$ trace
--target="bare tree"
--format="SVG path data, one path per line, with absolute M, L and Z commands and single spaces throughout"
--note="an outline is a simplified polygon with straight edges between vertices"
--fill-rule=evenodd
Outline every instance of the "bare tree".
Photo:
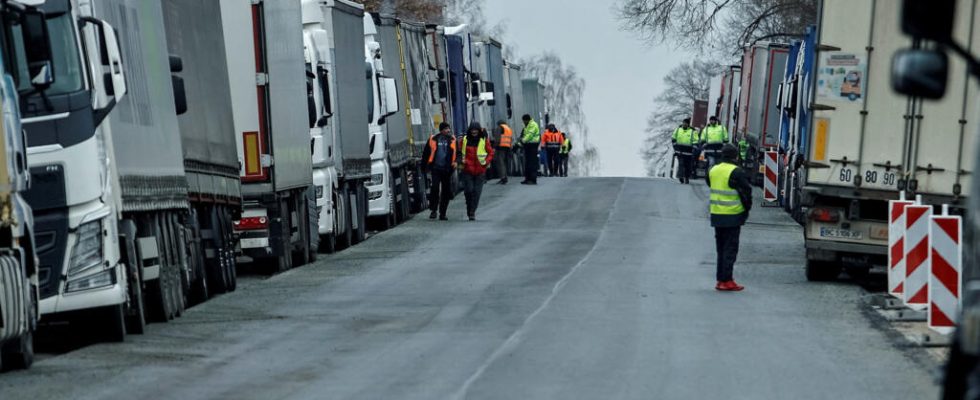
M 746 44 L 759 40 L 784 38 L 804 35 L 806 26 L 816 22 L 817 0 L 619 0 L 614 9 L 623 25 L 623 29 L 634 32 L 645 42 L 655 44 L 671 41 L 675 48 L 685 48 L 729 54 Z
M 546 106 L 551 122 L 555 123 L 562 131 L 568 132 L 573 141 L 575 148 L 574 156 L 570 157 L 570 170 L 573 175 L 584 176 L 590 176 L 597 173 L 600 163 L 598 152 L 590 141 L 588 126 L 582 104 L 586 86 L 585 80 L 578 75 L 574 67 L 565 65 L 555 53 L 547 52 L 522 61 L 528 76 L 537 77 L 541 83 L 545 85 L 545 92 Z
M 681 64 L 670 71 L 664 78 L 666 89 L 653 100 L 654 108 L 647 120 L 646 136 L 640 153 L 645 162 L 648 176 L 666 176 L 670 171 L 673 154 L 671 143 L 671 134 L 684 118 L 691 117 L 695 100 L 705 100 L 709 98 L 710 80 L 721 72 L 721 65 L 711 62 L 695 61 Z

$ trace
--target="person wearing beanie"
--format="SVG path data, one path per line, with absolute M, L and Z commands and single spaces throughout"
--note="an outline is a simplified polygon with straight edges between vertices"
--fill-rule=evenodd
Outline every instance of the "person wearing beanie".
M 737 165 L 738 149 L 729 142 L 721 146 L 719 162 L 709 170 L 707 179 L 710 190 L 710 222 L 715 231 L 717 258 L 716 277 L 717 281 L 716 289 L 720 291 L 740 291 L 745 288 L 734 281 L 733 272 L 739 246 L 740 227 L 745 224 L 752 206 L 752 190 L 748 174 Z
M 423 168 L 431 173 L 431 187 L 429 197 L 430 219 L 435 219 L 438 211 L 441 220 L 447 220 L 447 214 L 448 205 L 453 196 L 452 187 L 452 175 L 457 166 L 457 152 L 456 141 L 449 124 L 442 122 L 439 126 L 439 133 L 431 137 L 423 151 L 422 159 L 424 163 Z
M 476 214 L 486 177 L 486 172 L 494 157 L 494 150 L 486 132 L 479 123 L 473 122 L 469 127 L 466 134 L 461 140 L 460 150 L 463 162 L 462 169 L 459 179 L 464 192 L 469 220 L 475 220 Z

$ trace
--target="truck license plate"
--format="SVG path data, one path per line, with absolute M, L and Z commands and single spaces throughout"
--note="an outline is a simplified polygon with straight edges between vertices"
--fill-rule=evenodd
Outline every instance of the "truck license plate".
M 268 238 L 241 238 L 240 241 L 240 245 L 242 249 L 251 248 L 263 248 L 268 246 Z
M 851 230 L 835 228 L 830 228 L 820 227 L 820 236 L 823 237 L 833 238 L 854 239 L 858 240 L 863 239 L 863 233 L 859 231 L 855 231 Z

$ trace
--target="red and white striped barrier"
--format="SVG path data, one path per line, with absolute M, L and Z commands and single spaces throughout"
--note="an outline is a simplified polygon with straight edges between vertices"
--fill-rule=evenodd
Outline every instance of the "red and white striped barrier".
M 956 325 L 956 321 L 961 305 L 962 281 L 961 277 L 962 265 L 962 220 L 960 216 L 948 216 L 947 206 L 944 206 L 943 215 L 932 217 L 929 232 L 931 273 L 929 283 L 929 297 L 928 326 L 939 333 L 948 334 L 952 332 Z
M 903 294 L 905 305 L 914 310 L 926 310 L 928 306 L 929 260 L 929 232 L 930 218 L 932 214 L 932 206 L 910 205 L 905 207 L 906 230 L 904 239 L 905 259 L 905 266 L 906 270 Z
M 764 170 L 765 174 L 764 179 L 764 202 L 775 202 L 778 198 L 778 152 L 774 151 L 766 151 L 764 159 Z
M 905 210 L 906 206 L 916 204 L 912 201 L 904 200 L 890 200 L 889 207 L 888 246 L 889 246 L 888 259 L 889 268 L 887 278 L 888 293 L 900 299 L 904 299 L 903 294 L 903 284 L 905 280 L 905 258 L 904 239 L 906 226 L 905 225 Z

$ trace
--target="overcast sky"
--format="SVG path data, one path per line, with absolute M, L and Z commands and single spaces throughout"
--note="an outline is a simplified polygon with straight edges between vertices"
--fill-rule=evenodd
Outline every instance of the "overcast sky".
M 587 85 L 583 104 L 591 134 L 591 140 L 600 152 L 601 164 L 600 174 L 604 176 L 645 176 L 645 171 L 639 150 L 643 140 L 647 117 L 652 106 L 652 99 L 663 89 L 662 80 L 668 71 L 689 56 L 665 46 L 651 48 L 643 45 L 629 33 L 621 31 L 612 10 L 612 0 L 486 0 L 486 13 L 490 25 L 502 20 L 507 22 L 506 43 L 516 43 L 520 56 L 524 57 L 540 52 L 551 50 L 558 54 L 566 64 L 574 66 Z

